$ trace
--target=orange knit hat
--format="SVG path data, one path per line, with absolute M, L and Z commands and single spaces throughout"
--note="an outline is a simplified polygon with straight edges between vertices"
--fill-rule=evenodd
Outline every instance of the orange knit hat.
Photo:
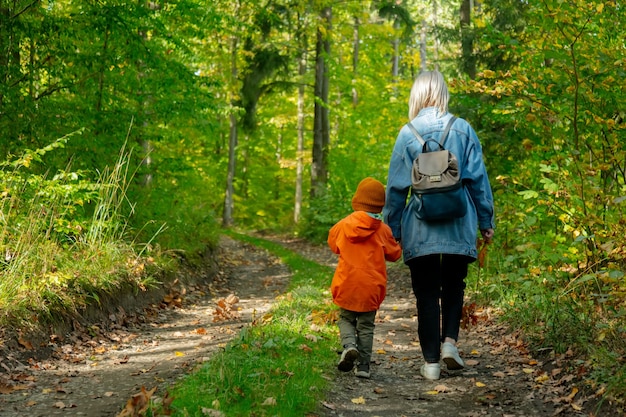
M 367 177 L 360 182 L 352 200 L 352 208 L 356 211 L 364 211 L 372 213 L 380 213 L 385 203 L 385 189 L 382 183 L 370 177 Z

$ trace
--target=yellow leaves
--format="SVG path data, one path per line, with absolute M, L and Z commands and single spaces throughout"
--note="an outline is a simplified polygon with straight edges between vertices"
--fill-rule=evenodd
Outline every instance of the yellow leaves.
M 351 399 L 351 402 L 355 404 L 365 404 L 366 402 L 366 401 L 363 396 L 359 396 L 361 397 Z
M 311 313 L 310 319 L 314 325 L 315 324 L 321 326 L 334 323 L 338 320 L 339 314 L 339 309 L 334 309 L 328 312 L 316 310 Z
M 485 387 L 486 387 L 486 384 L 485 384 L 481 382 L 477 381 L 475 384 L 475 386 L 480 388 Z

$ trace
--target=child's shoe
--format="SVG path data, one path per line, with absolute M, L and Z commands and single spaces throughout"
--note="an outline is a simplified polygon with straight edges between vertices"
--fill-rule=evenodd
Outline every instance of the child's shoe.
M 442 348 L 442 358 L 444 362 L 447 366 L 448 370 L 458 370 L 464 368 L 464 364 L 463 360 L 459 356 L 458 350 L 455 345 L 449 342 L 444 342 Z
M 354 347 L 347 347 L 342 353 L 340 361 L 338 364 L 338 368 L 340 371 L 347 372 L 351 371 L 354 367 L 355 361 L 359 358 L 359 354 L 358 350 Z
M 370 377 L 370 369 L 369 364 L 357 364 L 357 369 L 355 373 L 356 376 L 361 378 L 365 378 L 369 379 Z
M 426 363 L 421 367 L 420 371 L 421 375 L 425 378 L 431 380 L 438 380 L 440 377 L 440 364 L 438 363 Z

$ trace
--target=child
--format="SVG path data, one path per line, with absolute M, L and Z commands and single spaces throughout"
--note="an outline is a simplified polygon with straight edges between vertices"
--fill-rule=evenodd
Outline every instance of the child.
M 364 378 L 370 378 L 369 367 L 372 351 L 376 312 L 385 298 L 387 280 L 386 261 L 397 261 L 401 256 L 401 248 L 395 240 L 389 227 L 382 222 L 381 212 L 385 202 L 385 190 L 382 183 L 370 177 L 361 180 L 352 201 L 352 207 L 355 211 L 337 223 L 330 229 L 327 242 L 331 250 L 339 255 L 339 261 L 331 283 L 331 291 L 334 303 L 340 307 L 340 313 L 338 324 L 343 351 L 337 368 L 344 372 L 350 372 L 358 360 L 356 376 Z

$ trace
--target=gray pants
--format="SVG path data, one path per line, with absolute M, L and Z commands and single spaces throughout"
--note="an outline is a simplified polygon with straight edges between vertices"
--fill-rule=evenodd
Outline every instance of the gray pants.
M 359 362 L 363 364 L 369 364 L 371 359 L 375 324 L 375 319 L 377 311 L 365 312 L 354 312 L 340 308 L 340 315 L 337 323 L 340 331 L 341 342 L 343 347 L 356 346 L 360 355 Z

